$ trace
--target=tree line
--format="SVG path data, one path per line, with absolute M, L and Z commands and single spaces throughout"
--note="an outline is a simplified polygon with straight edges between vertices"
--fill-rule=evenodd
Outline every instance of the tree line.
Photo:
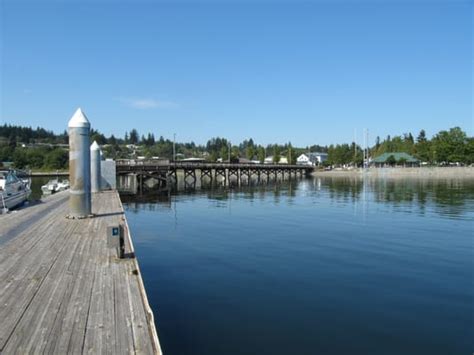
M 158 157 L 172 160 L 174 151 L 178 160 L 184 157 L 199 157 L 211 162 L 220 161 L 228 161 L 235 162 L 242 158 L 262 162 L 271 155 L 273 163 L 278 163 L 283 156 L 289 163 L 294 164 L 299 155 L 306 152 L 325 152 L 329 155 L 326 164 L 338 166 L 351 164 L 359 166 L 363 163 L 364 155 L 363 148 L 354 142 L 327 146 L 317 145 L 305 147 L 295 147 L 290 143 L 265 145 L 256 143 L 251 137 L 235 145 L 223 137 L 212 137 L 203 146 L 193 143 L 174 142 L 161 136 L 157 138 L 153 133 L 141 134 L 135 128 L 125 133 L 123 137 L 106 136 L 97 130 L 91 129 L 91 141 L 95 140 L 101 145 L 105 158 L 121 159 L 134 158 L 141 156 L 148 158 Z M 68 138 L 66 130 L 58 135 L 41 127 L 35 128 L 3 124 L 0 128 L 0 162 L 5 161 L 13 162 L 15 167 L 38 169 L 66 169 L 68 162 L 67 146 Z M 410 133 L 392 137 L 388 136 L 382 141 L 378 136 L 374 145 L 369 148 L 369 156 L 373 158 L 387 152 L 404 152 L 412 155 L 422 161 L 431 164 L 455 163 L 474 164 L 474 137 L 469 137 L 459 126 L 438 132 L 429 140 L 424 129 L 415 137 Z
M 384 153 L 399 152 L 403 152 L 411 155 L 423 162 L 430 164 L 436 164 L 441 165 L 453 163 L 471 164 L 474 163 L 474 137 L 468 137 L 466 133 L 459 127 L 455 127 L 448 130 L 441 130 L 430 139 L 428 139 L 425 130 L 421 130 L 416 138 L 410 133 L 392 137 L 388 135 L 383 141 L 377 136 L 374 146 L 369 147 L 369 157 L 374 158 Z M 342 165 L 354 164 L 359 166 L 363 163 L 364 155 L 364 149 L 353 142 L 352 144 L 346 144 L 330 145 L 328 148 L 328 165 Z
M 238 144 L 233 144 L 226 138 L 216 137 L 209 139 L 205 145 L 198 145 L 193 142 L 185 143 L 172 141 L 161 136 L 157 139 L 153 133 L 141 134 L 135 129 L 125 132 L 124 137 L 106 136 L 97 130 L 91 128 L 90 135 L 91 142 L 95 140 L 102 146 L 104 158 L 121 159 L 135 158 L 141 156 L 148 158 L 158 157 L 168 159 L 190 157 L 199 157 L 212 162 L 220 160 L 235 162 L 242 158 L 262 162 L 268 157 L 272 155 L 272 161 L 276 163 L 283 157 L 287 158 L 289 163 L 296 163 L 297 156 L 303 152 L 312 150 L 326 151 L 327 147 L 315 145 L 311 147 L 299 148 L 293 147 L 291 143 L 262 145 L 256 144 L 251 137 Z M 40 128 L 24 127 L 4 124 L 0 129 L 0 161 L 13 162 L 14 167 L 43 170 L 60 169 L 68 169 L 68 154 L 67 150 L 68 136 L 66 131 L 60 134 Z

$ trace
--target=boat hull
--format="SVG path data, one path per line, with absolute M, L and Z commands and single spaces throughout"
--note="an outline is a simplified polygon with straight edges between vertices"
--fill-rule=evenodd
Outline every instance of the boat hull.
M 20 205 L 25 202 L 28 198 L 30 192 L 27 190 L 23 190 L 25 191 L 20 191 L 12 195 L 8 196 L 4 196 L 0 198 L 0 206 L 4 209 L 11 209 L 16 207 Z

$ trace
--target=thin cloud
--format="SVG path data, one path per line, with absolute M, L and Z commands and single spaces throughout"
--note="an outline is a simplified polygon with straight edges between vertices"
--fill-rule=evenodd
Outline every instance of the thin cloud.
M 117 99 L 120 102 L 126 106 L 133 108 L 142 110 L 153 109 L 167 109 L 176 108 L 179 106 L 175 103 L 170 101 L 166 101 L 158 100 L 150 98 L 126 98 L 122 97 Z

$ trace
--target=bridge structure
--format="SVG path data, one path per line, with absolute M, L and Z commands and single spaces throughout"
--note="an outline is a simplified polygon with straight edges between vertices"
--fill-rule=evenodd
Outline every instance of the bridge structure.
M 204 181 L 211 184 L 217 184 L 228 186 L 233 183 L 240 186 L 245 184 L 249 185 L 253 182 L 259 184 L 271 181 L 301 178 L 310 174 L 313 170 L 313 166 L 281 164 L 230 163 L 186 162 L 177 161 L 173 162 L 156 160 L 154 161 L 118 160 L 116 166 L 117 179 L 119 182 L 119 186 L 128 186 L 127 190 L 132 190 L 135 192 L 141 192 L 149 186 L 152 180 L 155 186 L 162 189 L 176 186 L 179 182 L 183 183 L 185 188 L 194 188 L 198 182 L 202 185 Z

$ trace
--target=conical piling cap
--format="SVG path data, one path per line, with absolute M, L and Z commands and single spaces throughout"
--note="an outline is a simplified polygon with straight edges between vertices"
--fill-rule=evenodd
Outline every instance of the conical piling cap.
M 90 148 L 90 150 L 100 150 L 100 147 L 96 141 L 94 141 Z
M 90 128 L 90 124 L 87 118 L 81 109 L 82 108 L 78 108 L 70 120 L 68 124 L 69 129 L 70 128 Z

